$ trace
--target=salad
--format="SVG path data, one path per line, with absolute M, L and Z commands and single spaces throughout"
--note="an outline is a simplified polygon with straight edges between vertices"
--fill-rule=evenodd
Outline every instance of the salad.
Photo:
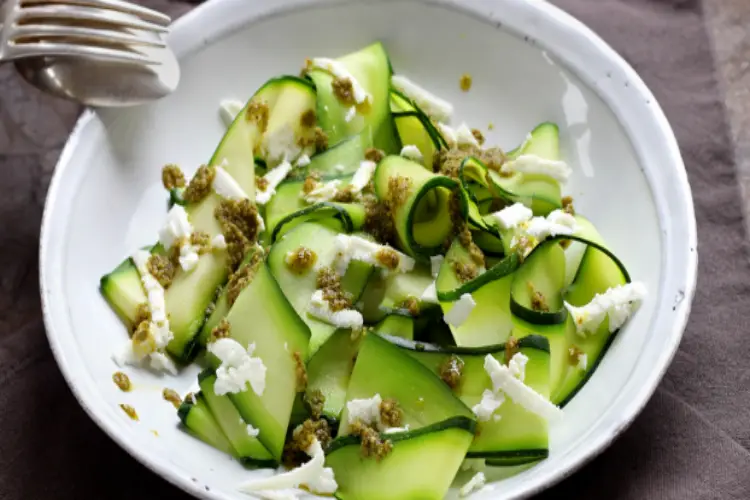
M 484 467 L 531 465 L 549 456 L 548 428 L 564 416 L 564 408 L 594 372 L 616 334 L 646 296 L 589 220 L 574 211 L 573 200 L 561 192 L 573 169 L 560 159 L 558 128 L 553 122 L 540 124 L 511 152 L 487 144 L 480 130 L 449 125 L 454 106 L 394 71 L 382 44 L 376 43 L 337 59 L 306 59 L 301 75 L 270 78 L 246 103 L 223 102 L 228 128 L 212 157 L 188 180 L 177 165 L 164 166 L 161 179 L 169 194 L 169 209 L 156 244 L 136 251 L 100 281 L 102 294 L 130 331 L 130 339 L 113 358 L 123 370 L 137 367 L 177 374 L 179 366 L 197 362 L 205 368 L 198 377 L 199 390 L 184 397 L 167 390 L 164 397 L 174 402 L 181 425 L 193 436 L 232 456 L 248 468 L 278 468 L 277 473 L 236 487 L 264 498 L 307 491 L 347 499 L 443 499 L 461 469 L 477 470 L 468 482 L 457 484 L 463 496 L 484 486 Z M 116 372 L 115 383 L 127 391 L 127 373 Z

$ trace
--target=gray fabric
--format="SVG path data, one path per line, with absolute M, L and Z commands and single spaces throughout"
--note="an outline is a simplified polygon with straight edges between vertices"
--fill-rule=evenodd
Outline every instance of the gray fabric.
M 743 314 L 750 310 L 750 279 L 739 196 L 723 107 L 717 87 L 710 47 L 703 25 L 700 2 L 692 0 L 557 0 L 558 4 L 594 28 L 637 69 L 655 93 L 673 125 L 684 154 L 696 202 L 701 254 L 699 286 L 689 327 L 672 368 L 641 416 L 609 449 L 576 474 L 540 497 L 635 499 L 750 499 L 750 389 L 749 343 L 744 341 Z M 46 188 L 58 155 L 79 110 L 74 105 L 44 96 L 22 83 L 8 66 L 0 68 L 0 169 L 4 194 L 0 201 L 0 371 L 0 499 L 177 498 L 185 496 L 123 452 L 94 425 L 76 403 L 56 367 L 44 337 L 38 294 L 37 253 L 39 225 Z M 190 8 L 187 2 L 153 0 L 142 2 L 176 15 Z

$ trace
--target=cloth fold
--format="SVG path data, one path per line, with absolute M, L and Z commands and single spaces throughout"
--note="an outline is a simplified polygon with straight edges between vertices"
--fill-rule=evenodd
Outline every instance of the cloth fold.
M 696 203 L 701 257 L 698 288 L 688 329 L 672 366 L 646 409 L 609 449 L 562 483 L 540 495 L 540 499 L 560 497 L 626 499 L 749 499 L 750 495 L 750 343 L 745 340 L 742 314 L 750 310 L 750 272 L 740 198 L 727 123 L 699 0 L 558 0 L 554 2 L 593 28 L 636 68 L 659 100 L 671 122 L 683 152 Z M 0 170 L 5 193 L 0 199 L 0 262 L 0 444 L 0 499 L 181 498 L 188 496 L 143 467 L 109 439 L 78 406 L 56 366 L 44 336 L 38 292 L 37 245 L 44 195 L 58 155 L 79 111 L 77 106 L 41 94 L 20 81 L 11 67 L 0 67 Z M 191 1 L 150 0 L 140 2 L 176 16 L 189 10 Z

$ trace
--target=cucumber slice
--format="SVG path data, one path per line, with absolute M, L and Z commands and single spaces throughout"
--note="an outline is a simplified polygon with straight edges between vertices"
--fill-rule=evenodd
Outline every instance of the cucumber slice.
M 511 289 L 510 302 L 510 310 L 516 316 L 535 324 L 556 324 L 563 323 L 567 316 L 567 311 L 563 304 L 562 293 L 565 282 L 566 263 L 564 250 L 557 239 L 539 245 L 529 254 L 516 272 Z
M 138 306 L 147 301 L 139 273 L 131 258 L 127 258 L 110 273 L 102 277 L 100 281 L 100 291 L 121 320 L 131 332 L 136 327 L 134 323 L 136 319 Z
M 450 211 L 450 198 L 453 191 L 459 198 L 459 207 L 462 218 L 466 219 L 468 207 L 466 195 L 455 179 L 432 173 L 419 164 L 399 156 L 389 156 L 380 161 L 374 175 L 375 195 L 382 201 L 388 201 L 392 196 L 389 186 L 391 178 L 405 178 L 409 187 L 402 202 L 392 208 L 393 219 L 401 248 L 410 255 L 424 258 L 441 253 L 443 245 L 454 229 Z
M 538 460 L 548 455 L 548 424 L 543 418 L 525 409 L 508 398 L 495 413 L 499 418 L 477 423 L 478 431 L 467 454 L 468 458 L 491 458 L 495 460 L 505 460 L 515 464 Z M 453 391 L 468 408 L 480 402 L 484 389 L 492 389 L 492 384 L 484 368 L 484 359 L 488 353 L 505 364 L 505 345 L 490 346 L 479 348 L 440 348 L 416 344 L 398 343 L 404 350 L 438 375 L 442 365 L 456 355 L 463 363 L 461 382 Z M 531 335 L 518 340 L 518 350 L 529 358 L 525 371 L 524 383 L 548 399 L 550 392 L 550 348 L 547 338 L 537 335 Z
M 261 467 L 273 467 L 276 463 L 270 454 L 257 437 L 250 436 L 247 431 L 247 425 L 227 395 L 219 396 L 214 391 L 216 376 L 214 370 L 207 370 L 198 375 L 199 386 L 205 402 L 216 422 L 227 438 L 234 451 L 233 455 L 239 458 L 243 464 Z
M 380 335 L 384 334 L 402 338 L 408 340 L 414 340 L 414 318 L 408 315 L 392 314 L 387 316 L 379 323 L 374 328 L 373 333 Z
M 362 146 L 366 148 L 372 146 L 390 153 L 398 152 L 398 143 L 390 113 L 390 83 L 391 71 L 388 57 L 382 45 L 378 42 L 358 51 L 339 58 L 337 61 L 342 64 L 370 96 L 369 109 L 347 122 L 348 106 L 344 106 L 333 93 L 332 86 L 333 77 L 330 73 L 317 69 L 310 71 L 309 76 L 318 90 L 317 113 L 319 124 L 328 136 L 329 146 L 334 146 L 354 135 L 360 136 Z
M 371 398 L 379 393 L 382 399 L 391 398 L 396 400 L 403 412 L 403 426 L 407 425 L 413 430 L 457 416 L 462 416 L 473 419 L 473 412 L 455 397 L 447 386 L 427 368 L 396 346 L 375 334 L 368 334 L 363 341 L 352 374 L 346 396 L 346 401 Z M 349 434 L 348 410 L 345 406 L 342 413 L 339 435 Z
M 337 439 L 332 442 L 326 460 L 326 465 L 333 469 L 338 484 L 337 497 L 343 500 L 409 500 L 414 499 L 439 500 L 444 498 L 462 462 L 473 437 L 474 422 L 468 418 L 457 417 L 413 431 L 381 435 L 383 439 L 389 439 L 393 444 L 392 452 L 380 461 L 373 458 L 362 459 L 359 438 L 352 436 Z
M 312 294 L 317 288 L 317 270 L 332 265 L 336 256 L 335 239 L 338 233 L 327 227 L 318 223 L 307 222 L 299 225 L 294 229 L 283 235 L 272 247 L 268 257 L 268 264 L 273 275 L 299 317 L 307 324 L 311 332 L 310 347 L 310 355 L 314 354 L 328 339 L 334 332 L 337 327 L 309 316 L 307 312 Z M 352 262 L 342 280 L 342 288 L 351 294 L 355 302 L 363 290 L 371 271 L 371 267 L 361 262 Z M 316 260 L 314 268 L 300 274 L 289 269 L 285 259 L 288 253 L 296 250 L 301 247 L 305 247 L 315 252 Z
M 190 434 L 211 446 L 230 455 L 234 455 L 234 450 L 227 438 L 212 415 L 202 394 L 199 393 L 195 395 L 195 402 L 187 401 L 183 402 L 178 411 L 178 415 L 184 427 Z
M 319 174 L 322 179 L 334 178 L 354 174 L 364 159 L 365 148 L 362 139 L 358 136 L 353 136 L 322 152 L 313 156 L 309 165 L 300 171 L 298 170 L 292 177 L 297 180 L 303 180 L 308 175 L 312 173 Z
M 345 404 L 347 389 L 362 336 L 353 337 L 350 330 L 339 329 L 320 348 L 311 358 L 307 367 L 308 379 L 307 394 L 310 395 L 317 390 L 321 391 L 325 399 L 323 410 L 323 414 L 333 420 L 338 420 Z
M 274 280 L 267 266 L 260 264 L 252 280 L 239 295 L 226 317 L 230 325 L 230 337 L 245 346 L 255 343 L 254 356 L 260 357 L 267 369 L 265 389 L 260 397 L 251 388 L 229 396 L 244 420 L 260 431 L 258 438 L 276 461 L 280 460 L 293 404 L 297 390 L 296 365 L 293 354 L 298 352 L 303 359 L 307 358 L 309 339 L 309 328 L 299 318 Z M 212 359 L 215 368 L 217 360 Z

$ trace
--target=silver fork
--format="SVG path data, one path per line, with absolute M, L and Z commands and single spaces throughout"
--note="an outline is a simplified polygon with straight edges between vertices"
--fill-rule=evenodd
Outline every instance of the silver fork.
M 91 58 L 108 61 L 137 63 L 151 65 L 160 64 L 159 60 L 153 57 L 153 51 L 138 52 L 137 47 L 166 48 L 165 44 L 160 35 L 167 33 L 170 18 L 165 14 L 121 0 L 6 0 L 5 5 L 0 8 L 0 62 L 36 56 L 67 56 Z

